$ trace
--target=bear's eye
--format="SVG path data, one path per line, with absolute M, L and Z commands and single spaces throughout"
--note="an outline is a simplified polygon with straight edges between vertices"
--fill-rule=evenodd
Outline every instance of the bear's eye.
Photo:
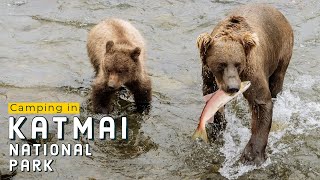
M 220 63 L 218 66 L 218 71 L 223 71 L 227 66 L 227 64 L 225 63 Z
M 123 73 L 128 73 L 128 70 L 126 69 L 121 69 L 123 70 L 119 70 L 118 73 L 122 74 Z
M 120 70 L 118 70 L 117 73 L 121 74 L 126 73 L 126 70 L 122 69 Z
M 239 72 L 241 65 L 241 63 L 235 63 L 235 66 Z

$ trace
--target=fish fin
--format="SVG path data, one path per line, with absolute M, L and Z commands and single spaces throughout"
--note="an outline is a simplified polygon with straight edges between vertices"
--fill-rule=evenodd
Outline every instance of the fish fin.
M 205 128 L 202 129 L 198 127 L 192 136 L 192 139 L 195 140 L 198 138 L 202 139 L 204 142 L 208 143 L 208 138 L 207 133 Z

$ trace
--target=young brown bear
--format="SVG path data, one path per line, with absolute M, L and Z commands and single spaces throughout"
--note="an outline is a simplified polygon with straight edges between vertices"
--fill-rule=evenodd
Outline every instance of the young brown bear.
M 265 151 L 272 120 L 273 105 L 272 100 L 282 89 L 285 73 L 292 55 L 293 43 L 293 32 L 289 23 L 283 15 L 276 9 L 268 5 L 260 5 L 254 4 L 242 6 L 235 10 L 225 19 L 219 23 L 210 34 L 206 33 L 202 34 L 198 37 L 197 44 L 200 51 L 200 56 L 202 61 L 203 93 L 205 95 L 213 92 L 220 88 L 226 92 L 233 93 L 239 90 L 241 81 L 251 81 L 251 87 L 244 93 L 244 97 L 248 100 L 252 114 L 251 130 L 252 134 L 250 139 L 244 150 L 243 154 L 241 158 L 242 162 L 259 165 L 266 160 Z M 216 113 L 214 120 L 214 124 L 218 124 L 224 121 L 222 111 Z
M 128 22 L 118 19 L 107 19 L 95 26 L 90 32 L 88 36 L 87 47 L 87 52 L 95 71 L 95 78 L 92 85 L 92 93 L 91 97 L 93 106 L 93 110 L 97 113 L 110 111 L 110 100 L 112 96 L 120 87 L 124 85 L 133 93 L 136 104 L 139 111 L 148 106 L 151 100 L 151 82 L 149 76 L 148 76 L 144 67 L 145 51 L 145 46 L 144 41 L 139 31 Z

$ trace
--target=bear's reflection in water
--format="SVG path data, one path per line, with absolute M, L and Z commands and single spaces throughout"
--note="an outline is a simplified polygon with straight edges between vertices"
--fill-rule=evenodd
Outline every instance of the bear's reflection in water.
M 148 112 L 150 108 L 147 109 L 143 112 L 137 112 L 133 99 L 131 99 L 130 92 L 123 88 L 118 93 L 115 98 L 112 102 L 113 110 L 110 114 L 94 114 L 91 110 L 91 100 L 89 99 L 81 105 L 82 109 L 81 110 L 80 119 L 84 122 L 88 117 L 92 117 L 94 120 L 94 141 L 86 141 L 91 145 L 92 158 L 114 158 L 123 159 L 132 158 L 136 157 L 153 149 L 157 149 L 158 145 L 153 142 L 149 136 L 145 135 L 141 129 L 141 125 L 144 121 L 148 119 Z M 108 133 L 106 140 L 99 140 L 99 123 L 100 119 L 107 116 L 111 117 L 115 120 L 116 134 L 116 139 L 114 140 L 108 139 Z M 127 122 L 128 128 L 127 132 L 128 138 L 127 140 L 121 140 L 121 130 L 122 126 L 121 117 L 127 117 Z

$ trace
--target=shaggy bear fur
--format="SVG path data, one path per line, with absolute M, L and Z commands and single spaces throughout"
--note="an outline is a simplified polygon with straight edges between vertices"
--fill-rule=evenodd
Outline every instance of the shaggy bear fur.
M 146 72 L 144 65 L 145 55 L 145 43 L 139 31 L 126 21 L 118 19 L 107 19 L 95 26 L 88 35 L 87 48 L 88 55 L 95 72 L 95 78 L 92 85 L 92 91 L 91 98 L 93 105 L 93 110 L 97 113 L 104 112 L 106 113 L 110 111 L 110 101 L 112 96 L 121 86 L 125 86 L 133 93 L 136 104 L 139 111 L 151 102 L 151 82 L 149 77 Z
M 204 33 L 199 36 L 197 42 L 202 62 L 203 92 L 204 95 L 214 92 L 219 88 L 226 92 L 233 93 L 239 90 L 241 81 L 251 81 L 251 87 L 244 93 L 244 97 L 248 100 L 252 114 L 251 130 L 252 134 L 250 139 L 244 150 L 241 160 L 247 163 L 260 164 L 265 161 L 266 157 L 265 152 L 272 120 L 273 105 L 272 101 L 282 89 L 285 73 L 292 55 L 293 43 L 293 32 L 289 23 L 283 15 L 276 9 L 268 5 L 258 4 L 253 4 L 239 7 L 217 25 L 210 34 Z M 224 122 L 222 111 L 216 113 L 214 120 L 215 125 Z

